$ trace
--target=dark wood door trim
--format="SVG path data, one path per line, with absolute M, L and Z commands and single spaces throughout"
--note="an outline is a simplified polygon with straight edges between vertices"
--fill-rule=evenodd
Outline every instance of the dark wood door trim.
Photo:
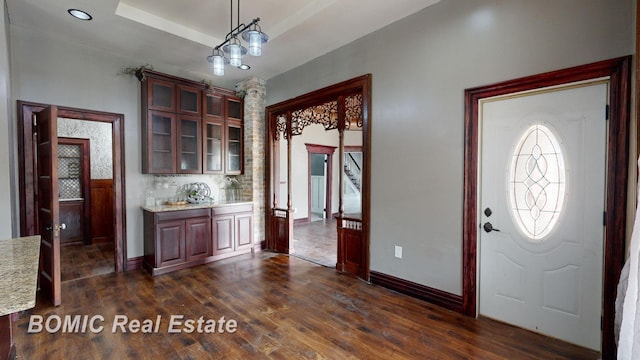
M 113 222 L 115 248 L 114 261 L 116 272 L 126 271 L 127 250 L 126 245 L 126 208 L 125 185 L 124 138 L 124 115 L 120 114 L 66 107 L 58 107 L 58 116 L 63 118 L 103 122 L 112 124 L 113 160 L 113 202 L 114 224 Z M 36 213 L 37 205 L 37 187 L 35 182 L 33 127 L 33 115 L 49 105 L 45 104 L 23 101 L 18 100 L 17 105 L 19 176 L 20 228 L 20 237 L 38 234 L 38 226 Z
M 332 191 L 333 169 L 332 165 L 333 157 L 336 147 L 323 145 L 305 143 L 306 149 L 308 153 L 308 213 L 307 222 L 311 222 L 311 154 L 320 154 L 327 155 L 327 171 L 325 175 L 326 188 L 327 190 L 325 194 L 325 216 L 329 219 L 332 215 Z
M 616 348 L 614 337 L 614 326 L 616 290 L 620 272 L 624 263 L 628 169 L 629 161 L 629 137 L 631 73 L 631 57 L 627 56 L 557 71 L 522 78 L 465 90 L 465 136 L 464 181 L 463 250 L 463 312 L 470 316 L 476 316 L 477 312 L 476 266 L 478 226 L 477 215 L 479 122 L 478 115 L 480 99 L 535 89 L 604 77 L 609 77 L 610 81 L 609 118 L 606 181 L 606 227 L 605 231 L 602 342 L 602 354 L 604 359 L 615 359 Z

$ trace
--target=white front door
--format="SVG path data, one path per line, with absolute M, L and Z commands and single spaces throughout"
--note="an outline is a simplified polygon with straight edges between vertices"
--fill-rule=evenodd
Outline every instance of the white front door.
M 605 207 L 606 123 L 605 117 L 608 94 L 608 81 L 600 80 L 587 83 L 576 84 L 483 100 L 481 104 L 481 157 L 479 209 L 480 241 L 479 310 L 482 315 L 600 351 L 604 230 L 603 215 Z

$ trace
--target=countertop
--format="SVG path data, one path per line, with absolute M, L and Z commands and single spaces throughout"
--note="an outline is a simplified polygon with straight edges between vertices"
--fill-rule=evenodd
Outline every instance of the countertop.
M 36 293 L 38 270 L 40 251 L 40 235 L 18 238 L 7 240 L 0 240 L 0 316 L 2 316 L 29 309 L 35 306 L 36 300 Z
M 155 213 L 160 212 L 195 209 L 211 208 L 227 206 L 249 204 L 253 203 L 250 201 L 231 201 L 227 202 L 221 202 L 207 203 L 197 204 L 175 205 L 169 205 L 147 206 L 140 207 L 144 210 Z

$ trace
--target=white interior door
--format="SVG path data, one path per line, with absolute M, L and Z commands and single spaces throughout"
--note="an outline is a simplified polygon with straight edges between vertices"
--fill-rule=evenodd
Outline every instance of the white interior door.
M 325 218 L 326 190 L 327 159 L 327 155 L 312 153 L 311 156 L 311 190 L 311 213 L 318 215 L 322 218 Z
M 311 176 L 311 181 L 312 189 L 311 196 L 312 200 L 311 205 L 311 212 L 314 214 L 323 214 L 324 210 L 324 205 L 325 195 L 324 197 L 325 177 L 323 176 L 317 176 L 313 175 L 315 176 Z
M 603 215 L 605 207 L 606 124 L 605 116 L 608 93 L 608 82 L 602 80 L 484 100 L 481 109 L 481 153 L 479 222 L 481 226 L 479 240 L 480 283 L 479 314 L 600 351 L 601 337 L 602 273 L 604 236 Z

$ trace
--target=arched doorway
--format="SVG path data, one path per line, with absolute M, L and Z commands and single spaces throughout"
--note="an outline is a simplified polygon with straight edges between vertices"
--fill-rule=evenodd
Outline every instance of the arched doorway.
M 269 204 L 266 208 L 266 249 L 284 253 L 295 253 L 293 239 L 293 227 L 296 211 L 293 182 L 293 146 L 297 138 L 308 125 L 321 124 L 327 132 L 334 130 L 338 132 L 339 184 L 336 221 L 337 227 L 337 270 L 356 274 L 367 281 L 369 277 L 370 154 L 371 75 L 364 75 L 267 107 L 266 112 L 266 168 L 267 178 L 265 203 Z M 346 214 L 344 210 L 343 192 L 344 184 L 344 158 L 345 146 L 362 146 L 361 173 L 361 201 L 360 212 L 356 214 Z M 358 129 L 359 144 L 344 144 L 354 129 Z

